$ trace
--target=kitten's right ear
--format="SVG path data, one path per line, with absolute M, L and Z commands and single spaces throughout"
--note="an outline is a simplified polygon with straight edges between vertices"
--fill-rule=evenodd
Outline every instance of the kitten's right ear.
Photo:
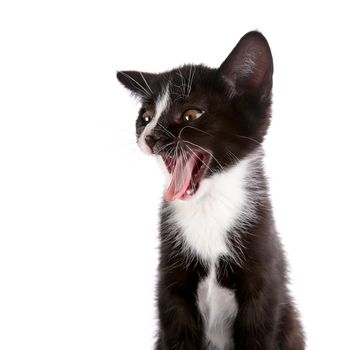
M 147 98 L 151 97 L 153 93 L 151 86 L 153 85 L 155 80 L 156 80 L 157 74 L 148 73 L 137 71 L 117 71 L 117 79 L 128 89 L 135 94 L 140 97 Z
M 273 62 L 272 56 L 268 42 L 260 32 L 252 31 L 243 36 L 229 55 L 221 65 L 219 71 L 224 79 L 229 88 L 229 92 L 231 96 L 244 94 L 248 94 L 259 99 L 265 99 L 270 97 L 272 86 Z

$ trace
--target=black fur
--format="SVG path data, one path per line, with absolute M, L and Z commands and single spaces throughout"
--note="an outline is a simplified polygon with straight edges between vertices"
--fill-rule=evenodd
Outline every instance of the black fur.
M 258 31 L 246 34 L 219 68 L 213 69 L 200 65 L 196 66 L 188 65 L 160 74 L 141 73 L 132 71 L 118 72 L 117 76 L 121 83 L 141 98 L 142 106 L 136 125 L 137 138 L 141 134 L 146 124 L 142 117 L 144 111 L 154 109 L 157 98 L 170 80 L 169 90 L 171 99 L 171 107 L 160 117 L 161 124 L 153 130 L 151 148 L 153 153 L 163 155 L 169 142 L 176 141 L 177 146 L 182 148 L 182 138 L 211 151 L 215 158 L 210 160 L 209 168 L 203 176 L 209 177 L 225 168 L 234 166 L 236 162 L 255 151 L 263 140 L 270 122 L 270 112 L 273 65 L 270 49 L 266 40 Z M 235 291 L 239 309 L 232 328 L 235 350 L 304 350 L 304 338 L 298 316 L 288 291 L 285 259 L 275 227 L 263 167 L 259 164 L 255 174 L 257 187 L 249 189 L 259 197 L 254 218 L 236 231 L 244 241 L 244 258 L 240 264 L 231 256 L 220 257 L 216 269 L 218 284 Z M 185 251 L 179 248 L 177 241 L 170 239 L 179 228 L 167 220 L 172 213 L 170 205 L 164 201 L 161 209 L 159 278 L 158 289 L 159 333 L 156 350 L 211 349 L 204 338 L 203 321 L 197 306 L 197 284 L 209 273 L 206 264 L 200 259 L 189 259 Z M 205 111 L 205 115 L 189 124 L 196 127 L 183 129 L 187 124 L 180 119 L 183 112 L 191 107 Z M 191 87 L 188 96 L 182 92 L 184 78 Z M 233 251 L 236 244 L 233 233 L 228 232 Z M 189 84 L 194 69 L 193 83 Z

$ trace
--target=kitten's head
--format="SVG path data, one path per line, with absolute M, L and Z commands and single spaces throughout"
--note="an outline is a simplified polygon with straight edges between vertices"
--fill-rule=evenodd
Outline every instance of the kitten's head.
M 190 199 L 198 192 L 202 178 L 209 178 L 215 174 L 235 165 L 238 161 L 256 149 L 262 141 L 269 125 L 273 67 L 272 55 L 268 43 L 262 34 L 255 32 L 246 33 L 218 69 L 210 68 L 200 65 L 187 65 L 163 73 L 157 74 L 134 71 L 121 71 L 117 73 L 118 80 L 127 88 L 140 98 L 142 105 L 136 123 L 136 133 L 139 146 L 145 153 L 157 155 L 166 166 L 170 176 L 170 182 L 165 195 L 167 201 Z

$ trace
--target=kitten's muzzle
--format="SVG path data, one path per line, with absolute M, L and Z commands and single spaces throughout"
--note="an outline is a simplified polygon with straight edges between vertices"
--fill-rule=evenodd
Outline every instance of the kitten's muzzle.
M 153 152 L 154 154 L 154 148 L 158 141 L 160 141 L 160 138 L 150 134 L 145 136 L 145 141 L 146 143 L 150 148 Z

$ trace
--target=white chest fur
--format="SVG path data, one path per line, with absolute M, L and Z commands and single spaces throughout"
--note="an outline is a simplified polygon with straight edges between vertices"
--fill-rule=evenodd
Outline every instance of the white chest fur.
M 228 289 L 218 286 L 216 279 L 214 266 L 212 266 L 208 277 L 199 284 L 197 293 L 198 303 L 198 307 L 202 315 L 206 337 L 210 344 L 221 350 L 233 349 L 233 341 L 232 324 L 236 316 L 238 308 L 234 292 Z
M 190 200 L 184 201 L 178 200 L 172 203 L 173 211 L 172 219 L 181 230 L 182 238 L 185 244 L 185 249 L 188 250 L 188 254 L 193 254 L 205 262 L 215 262 L 218 256 L 230 254 L 227 235 L 228 230 L 238 225 L 250 213 L 249 206 L 250 199 L 246 186 L 252 158 L 256 158 L 256 155 L 246 158 L 227 171 L 222 172 L 202 181 L 197 194 Z

